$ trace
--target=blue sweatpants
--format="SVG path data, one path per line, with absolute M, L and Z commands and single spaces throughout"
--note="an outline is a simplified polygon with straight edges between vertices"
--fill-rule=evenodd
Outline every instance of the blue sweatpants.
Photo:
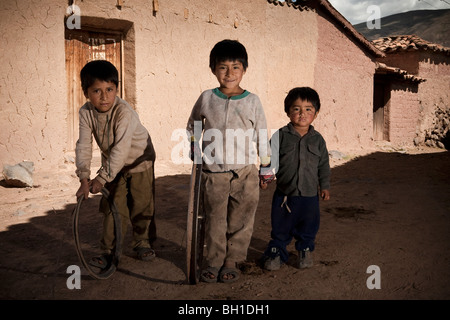
M 313 197 L 295 196 L 287 196 L 276 190 L 273 196 L 271 215 L 271 224 L 272 228 L 270 241 L 267 248 L 264 253 L 265 256 L 274 257 L 274 253 L 271 248 L 277 248 L 282 262 L 286 262 L 289 258 L 289 254 L 286 248 L 291 242 L 293 238 L 296 240 L 295 247 L 298 251 L 308 249 L 314 252 L 315 244 L 315 238 L 319 229 L 320 219 L 319 199 L 318 195 Z

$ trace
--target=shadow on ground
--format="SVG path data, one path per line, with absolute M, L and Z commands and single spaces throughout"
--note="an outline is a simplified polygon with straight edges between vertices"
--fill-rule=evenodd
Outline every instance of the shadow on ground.
M 321 226 L 317 239 L 314 268 L 305 273 L 294 268 L 291 261 L 278 272 L 270 273 L 259 268 L 258 261 L 270 237 L 270 207 L 274 184 L 267 190 L 261 192 L 252 241 L 241 279 L 232 286 L 225 284 L 209 285 L 205 284 L 187 285 L 185 272 L 186 218 L 189 183 L 189 175 L 162 176 L 156 180 L 156 216 L 158 239 L 154 244 L 158 258 L 152 262 L 138 262 L 129 246 L 129 233 L 124 242 L 124 251 L 118 271 L 108 280 L 95 280 L 82 268 L 82 290 L 69 290 L 66 285 L 68 265 L 80 265 L 73 241 L 71 215 L 76 203 L 68 205 L 62 210 L 49 209 L 44 215 L 31 218 L 27 223 L 12 225 L 0 235 L 0 299 L 198 299 L 450 299 L 450 157 L 448 152 L 415 155 L 377 152 L 353 160 L 332 169 L 331 201 L 321 203 Z M 97 207 L 100 196 L 94 196 L 88 200 L 84 211 L 81 237 L 95 248 L 101 228 Z M 383 272 L 383 290 L 368 290 L 366 286 L 366 267 L 378 264 Z M 296 252 L 291 250 L 292 259 L 296 258 Z

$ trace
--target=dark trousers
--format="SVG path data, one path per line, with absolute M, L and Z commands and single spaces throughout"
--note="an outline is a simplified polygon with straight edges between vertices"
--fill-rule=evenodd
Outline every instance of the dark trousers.
M 295 247 L 297 251 L 308 249 L 313 252 L 315 245 L 315 238 L 319 228 L 320 221 L 319 196 L 310 197 L 296 196 L 286 196 L 277 190 L 273 195 L 271 215 L 271 224 L 272 228 L 271 235 L 271 239 L 264 254 L 273 257 L 273 253 L 272 248 L 277 248 L 282 262 L 286 262 L 289 258 L 289 254 L 286 248 L 291 242 L 293 238 L 296 240 Z

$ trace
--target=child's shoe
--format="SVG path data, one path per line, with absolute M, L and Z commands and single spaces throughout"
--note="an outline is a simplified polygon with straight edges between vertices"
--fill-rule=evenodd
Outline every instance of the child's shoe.
M 278 248 L 272 247 L 270 256 L 266 256 L 264 262 L 264 269 L 271 271 L 277 270 L 280 269 L 281 265 L 281 261 L 279 252 Z
M 299 255 L 298 262 L 298 268 L 300 269 L 309 268 L 313 266 L 313 263 L 312 254 L 308 247 L 306 249 L 298 251 L 298 257 Z

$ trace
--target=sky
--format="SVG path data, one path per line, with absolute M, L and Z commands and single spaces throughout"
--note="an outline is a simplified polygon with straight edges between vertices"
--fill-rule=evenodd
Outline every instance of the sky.
M 394 1 L 390 0 L 328 0 L 336 10 L 338 10 L 350 23 L 355 24 L 368 21 L 366 20 L 375 13 L 374 8 L 368 8 L 372 5 L 378 5 L 381 16 L 382 17 L 404 12 L 418 10 L 450 9 L 450 0 L 398 0 Z
M 365 22 L 374 14 L 376 14 L 375 10 L 372 5 L 378 6 L 381 18 L 382 17 L 388 16 L 393 14 L 417 10 L 427 10 L 446 9 L 450 9 L 450 0 L 371 0 L 328 0 L 336 10 L 340 12 L 350 23 L 355 24 Z

